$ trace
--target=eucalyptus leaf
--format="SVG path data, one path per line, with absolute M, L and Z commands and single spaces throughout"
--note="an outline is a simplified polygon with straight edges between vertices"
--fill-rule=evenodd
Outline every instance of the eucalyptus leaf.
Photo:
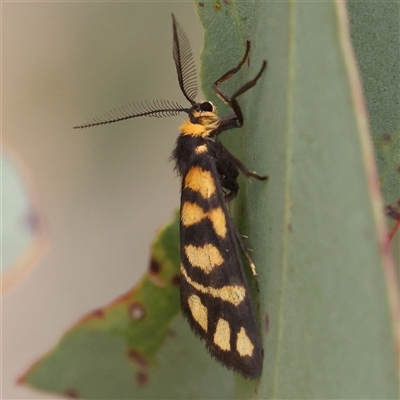
M 253 384 L 238 382 L 236 398 L 398 398 L 399 388 L 396 351 L 398 347 L 397 284 L 392 280 L 394 268 L 389 255 L 380 253 L 386 242 L 382 200 L 379 195 L 374 155 L 356 62 L 352 52 L 345 4 L 337 2 L 308 3 L 250 2 L 248 10 L 244 10 L 246 2 L 208 2 L 196 2 L 199 14 L 206 28 L 202 75 L 207 98 L 212 96 L 209 84 L 239 59 L 246 39 L 251 41 L 250 68 L 230 84 L 238 87 L 257 72 L 262 59 L 268 59 L 268 71 L 256 88 L 239 99 L 245 111 L 245 124 L 243 130 L 225 134 L 235 136 L 235 140 L 228 138 L 229 147 L 249 168 L 270 176 L 267 184 L 243 182 L 242 195 L 235 206 L 240 222 L 240 231 L 248 236 L 259 275 L 260 291 L 260 319 L 264 337 L 265 358 L 263 375 L 256 395 Z M 237 41 L 243 31 L 242 23 L 249 20 L 251 28 L 249 34 Z M 208 26 L 210 20 L 216 29 L 212 30 Z
M 49 246 L 49 242 L 43 219 L 39 209 L 33 183 L 30 178 L 28 172 L 20 160 L 8 149 L 2 149 L 0 160 L 2 195 L 1 203 L 2 207 L 2 230 L 1 277 L 2 281 L 1 292 L 5 292 L 24 277 L 30 270 L 34 268 L 47 251 Z

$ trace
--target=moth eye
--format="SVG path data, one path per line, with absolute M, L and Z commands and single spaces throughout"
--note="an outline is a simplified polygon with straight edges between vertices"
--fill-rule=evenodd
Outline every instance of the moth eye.
M 211 103 L 209 102 L 204 102 L 200 104 L 200 111 L 205 112 L 211 112 L 213 111 L 213 107 Z

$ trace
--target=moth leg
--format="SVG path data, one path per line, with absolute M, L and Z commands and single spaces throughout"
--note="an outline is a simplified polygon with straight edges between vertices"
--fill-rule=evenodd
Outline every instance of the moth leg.
M 243 173 L 246 177 L 250 178 L 250 177 L 263 181 L 268 179 L 268 176 L 261 176 L 256 173 L 257 172 L 251 171 L 238 159 L 225 148 L 223 148 L 224 157 L 226 157 L 231 163 L 235 165 L 237 169 Z
M 222 125 L 218 130 L 218 132 L 222 132 L 224 130 L 231 129 L 233 124 L 235 127 L 239 127 L 243 125 L 243 115 L 240 107 L 236 99 L 239 96 L 254 86 L 257 82 L 266 67 L 267 63 L 264 59 L 261 69 L 256 76 L 256 77 L 251 80 L 245 84 L 240 88 L 230 97 L 217 86 L 231 77 L 238 72 L 248 57 L 250 49 L 250 43 L 248 40 L 245 54 L 243 58 L 237 66 L 227 72 L 213 84 L 213 89 L 216 94 L 222 101 L 233 109 L 234 114 L 225 120 L 221 121 Z
M 231 201 L 236 197 L 239 189 L 239 186 L 236 180 L 230 180 L 222 179 L 221 182 L 222 187 L 229 191 L 224 191 L 224 196 L 225 202 L 229 203 Z
M 250 41 L 246 41 L 246 50 L 245 54 L 243 58 L 236 67 L 230 70 L 224 74 L 218 79 L 214 82 L 213 87 L 213 89 L 217 96 L 226 104 L 231 107 L 231 100 L 228 95 L 223 92 L 218 86 L 221 83 L 229 79 L 237 73 L 245 62 L 248 57 L 250 49 Z

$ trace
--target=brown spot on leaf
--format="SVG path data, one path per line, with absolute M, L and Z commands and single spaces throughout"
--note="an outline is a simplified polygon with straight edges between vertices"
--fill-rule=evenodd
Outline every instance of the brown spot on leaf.
M 385 214 L 390 218 L 397 220 L 400 216 L 400 211 L 398 210 L 396 210 L 396 208 L 390 205 L 387 205 L 385 208 Z
M 149 272 L 154 275 L 156 275 L 160 273 L 161 269 L 161 265 L 158 261 L 153 258 L 152 258 L 150 262 L 149 268 Z
M 79 395 L 77 390 L 72 388 L 68 389 L 68 390 L 64 392 L 65 396 L 69 398 L 79 398 Z
M 289 223 L 288 226 L 288 230 L 289 232 L 293 232 L 293 227 L 291 223 Z
M 221 5 L 217 2 L 215 2 L 214 5 L 215 10 L 218 11 L 221 9 Z
M 136 380 L 138 384 L 140 387 L 144 387 L 148 382 L 148 375 L 146 373 L 142 372 L 137 372 L 136 375 Z
M 387 141 L 391 141 L 392 140 L 391 135 L 387 134 L 384 134 L 383 136 L 383 140 L 389 142 Z
M 268 333 L 270 328 L 269 317 L 269 315 L 267 314 L 265 314 L 264 327 L 266 333 Z
M 181 275 L 179 274 L 175 274 L 171 279 L 171 283 L 176 286 L 180 286 L 181 280 Z
M 200 2 L 198 3 L 200 7 L 204 7 L 204 3 L 202 2 Z
M 146 317 L 146 311 L 142 304 L 138 302 L 134 302 L 136 303 L 132 303 L 129 308 L 129 314 L 133 320 L 139 321 L 142 320 Z
M 128 352 L 128 357 L 133 361 L 139 366 L 143 367 L 147 367 L 149 364 L 147 358 L 137 351 L 133 349 L 130 349 Z
M 229 5 L 229 1 L 227 0 L 223 0 L 223 2 L 224 4 Z
M 92 313 L 92 317 L 97 318 L 103 318 L 104 316 L 104 310 L 99 308 L 99 309 L 94 310 Z
M 397 173 L 398 171 L 400 174 L 400 164 L 397 169 Z
M 176 332 L 174 330 L 170 329 L 167 331 L 167 335 L 170 337 L 174 337 L 176 336 Z

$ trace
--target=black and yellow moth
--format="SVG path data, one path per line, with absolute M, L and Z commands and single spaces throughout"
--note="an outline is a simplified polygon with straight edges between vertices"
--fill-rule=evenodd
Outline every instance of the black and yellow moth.
M 246 176 L 262 180 L 267 178 L 252 172 L 227 150 L 217 138 L 221 132 L 243 126 L 243 114 L 236 98 L 254 86 L 266 67 L 266 60 L 255 77 L 240 88 L 230 97 L 220 89 L 219 85 L 237 73 L 248 59 L 251 43 L 247 42 L 245 54 L 237 66 L 224 74 L 214 82 L 213 89 L 217 96 L 234 111 L 231 115 L 221 117 L 213 104 L 208 101 L 196 102 L 197 88 L 195 65 L 187 36 L 173 16 L 173 55 L 181 91 L 190 104 L 190 108 L 185 108 L 177 103 L 169 101 L 159 101 L 140 103 L 130 108 L 125 107 L 74 128 L 84 128 L 107 124 L 142 116 L 171 116 L 183 112 L 189 117 L 180 127 L 180 132 L 172 157 L 175 162 L 175 167 L 182 179 L 180 216 L 181 282 L 180 286 L 182 311 L 194 333 L 204 340 L 211 355 L 227 367 L 250 379 L 256 379 L 261 375 L 263 352 L 255 311 L 240 255 L 239 247 L 247 259 L 255 277 L 256 272 L 242 239 L 228 211 L 228 203 L 237 195 L 239 187 L 237 181 L 240 171 Z

